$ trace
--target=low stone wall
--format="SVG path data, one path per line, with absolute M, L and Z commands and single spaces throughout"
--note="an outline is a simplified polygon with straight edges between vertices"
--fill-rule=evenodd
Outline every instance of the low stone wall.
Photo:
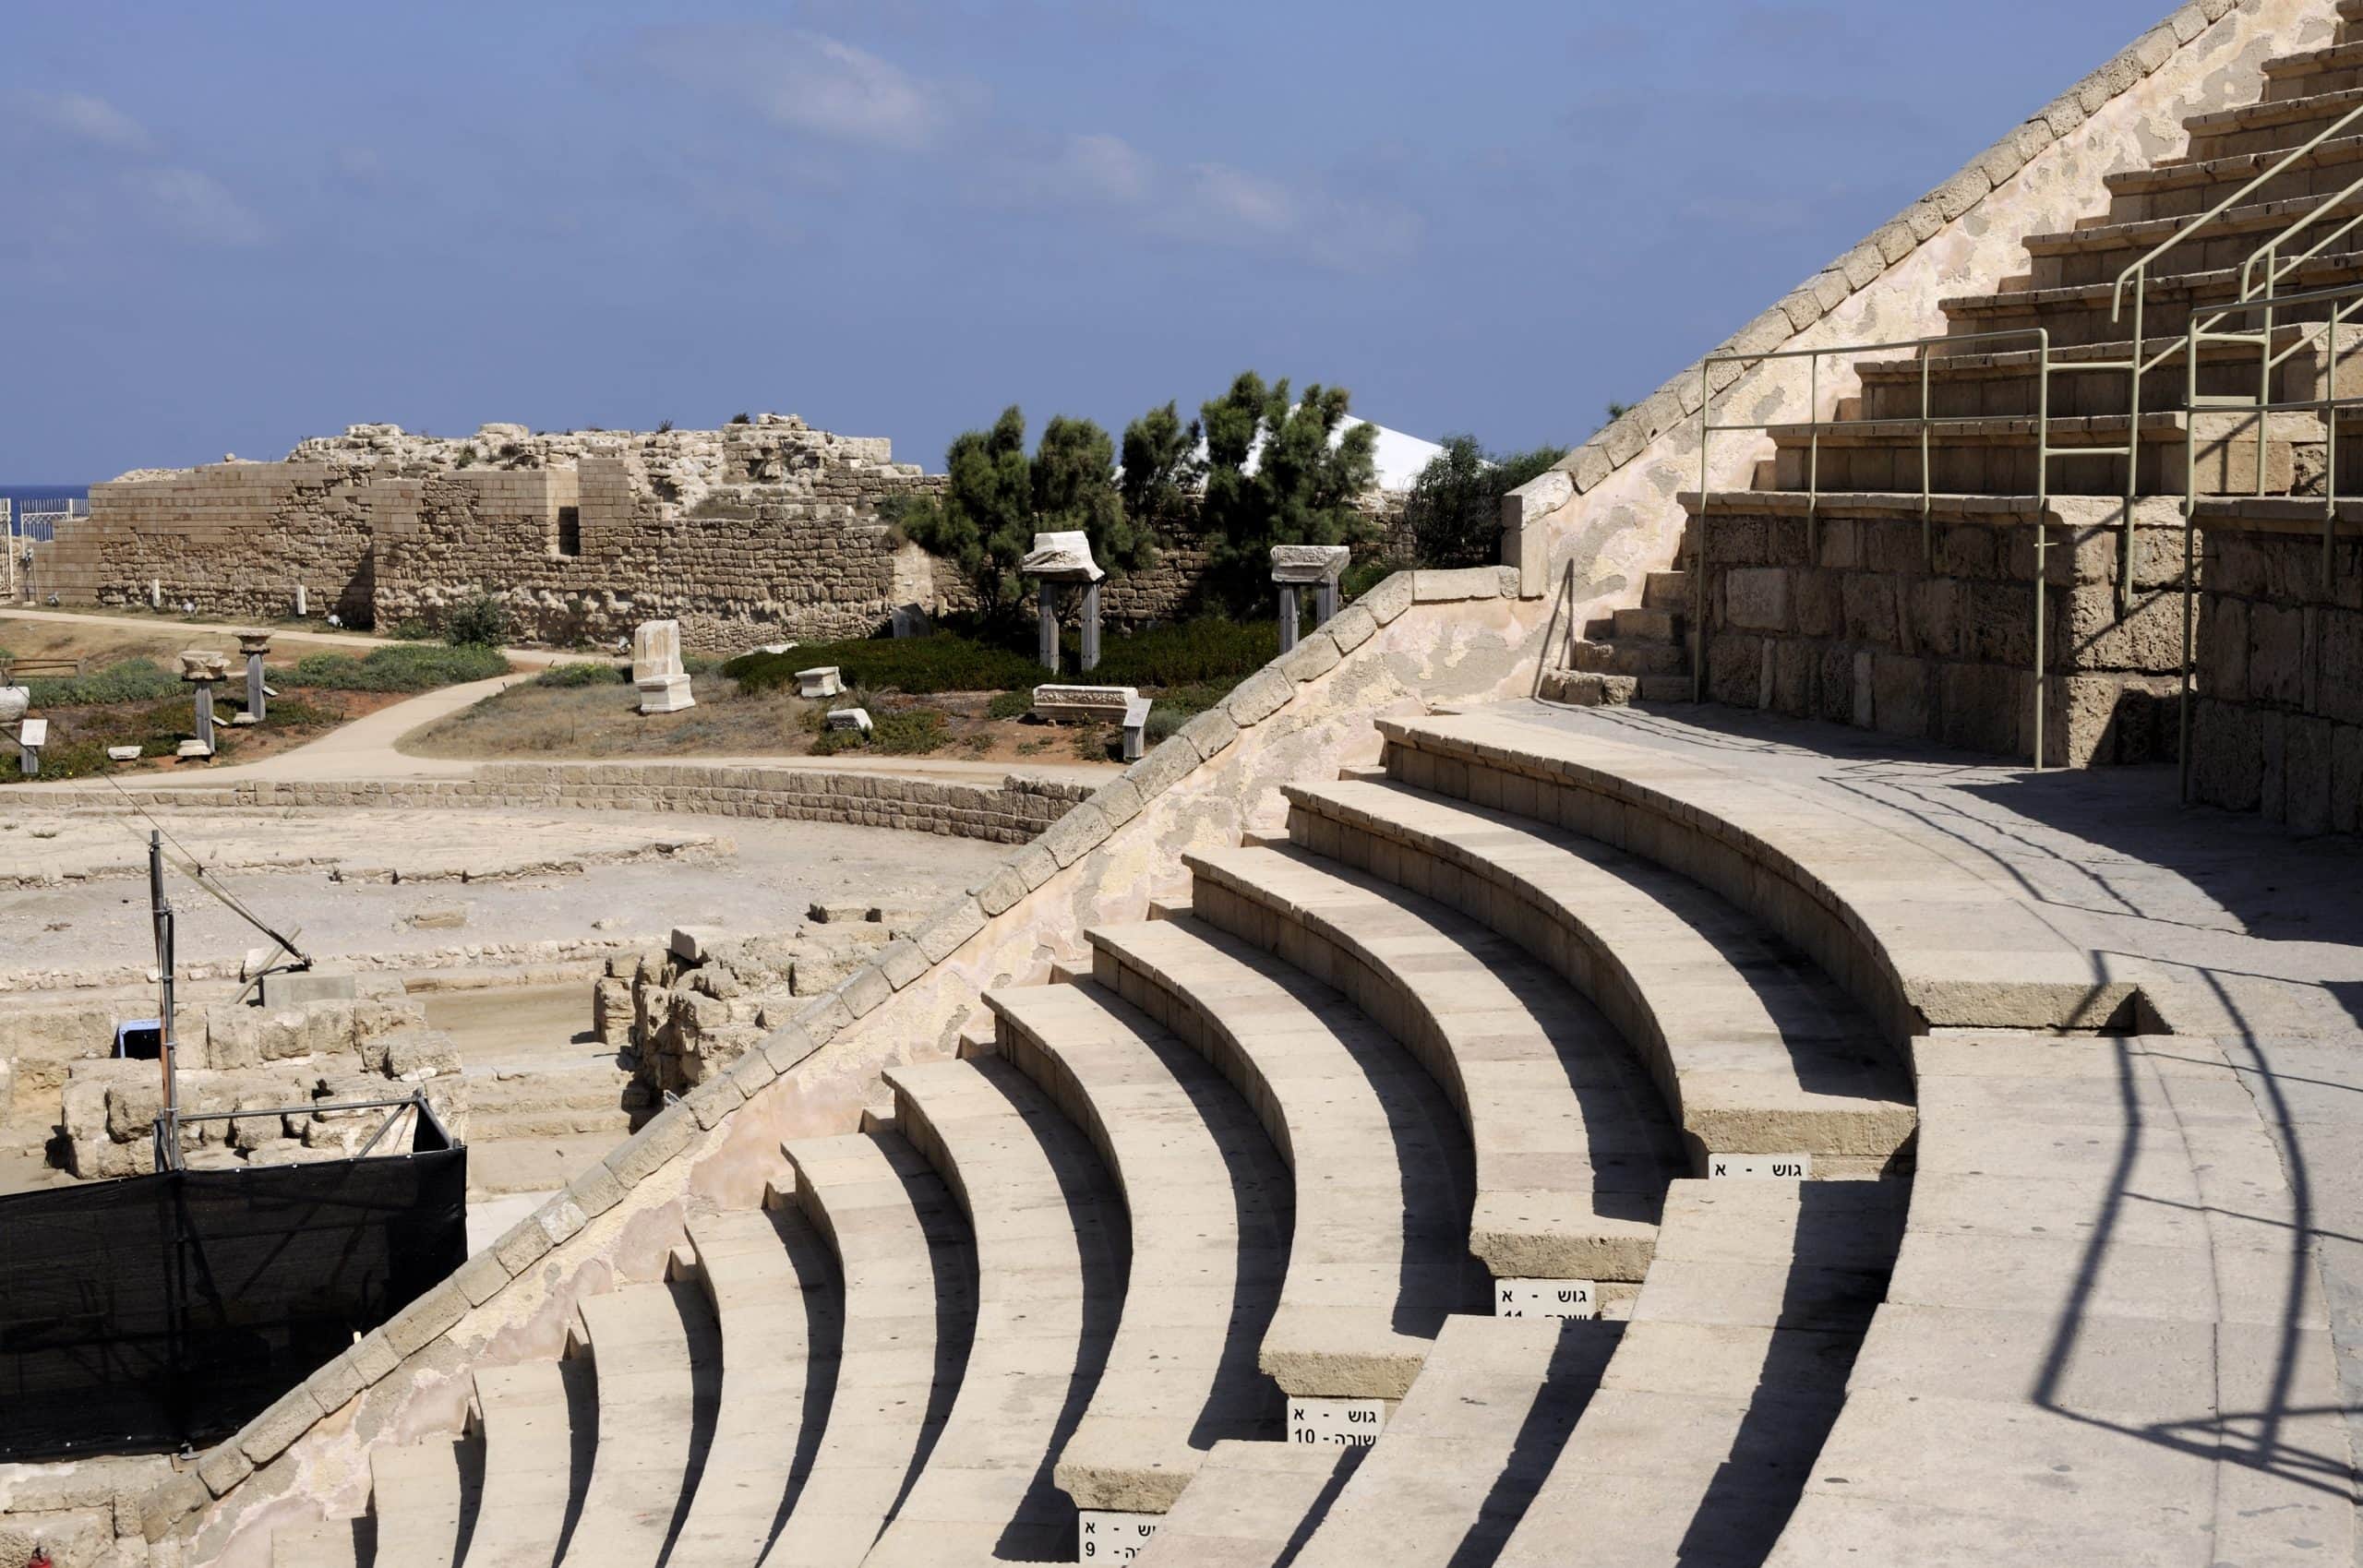
M 1750 497 L 1751 511 L 1714 511 L 1691 525 L 1703 530 L 1707 694 L 1712 700 L 2021 759 L 2032 755 L 2035 528 L 2031 518 L 1976 497 L 1942 498 L 1925 539 L 1917 515 L 1835 513 L 1826 500 L 1816 529 L 1809 531 L 1801 494 Z M 2060 497 L 2052 502 L 2047 575 L 2045 761 L 2054 766 L 2141 761 L 2172 756 L 2181 631 L 2179 502 L 2157 499 L 2138 505 L 2134 606 L 2121 620 L 2116 611 L 2121 501 Z
M 987 787 L 842 772 L 798 770 L 791 767 L 582 762 L 558 764 L 486 764 L 470 777 L 339 782 L 246 782 L 220 790 L 127 789 L 122 801 L 141 807 L 363 808 L 575 808 L 810 820 L 890 828 L 1014 844 L 1029 842 L 1091 791 L 1086 786 L 1016 775 Z
M 2232 810 L 2255 811 L 2302 832 L 2363 832 L 2363 509 L 2345 503 L 2325 581 L 2321 518 L 2290 515 L 2317 506 L 2262 503 L 2241 508 L 2249 515 L 2201 516 L 2201 591 L 2197 614 L 2190 784 L 2193 798 Z

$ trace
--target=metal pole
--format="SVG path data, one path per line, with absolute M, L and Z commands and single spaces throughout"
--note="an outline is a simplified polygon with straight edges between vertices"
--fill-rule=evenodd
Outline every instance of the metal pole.
M 2196 590 L 2195 560 L 2196 458 L 2194 446 L 2187 441 L 2186 488 L 2183 525 L 2183 546 L 2180 667 L 2177 709 L 2178 793 L 2184 806 L 2189 803 L 2192 762 L 2191 708 L 2195 650 L 2194 602 Z M 2193 312 L 2187 330 L 2187 408 L 2195 410 L 2199 375 L 2197 360 L 2197 317 Z
M 160 831 L 151 830 L 149 863 L 151 903 L 160 983 L 160 1056 L 163 1114 L 168 1119 L 177 1115 L 174 1059 L 175 1045 L 173 913 L 165 895 Z
M 1693 669 L 1693 702 L 1703 700 L 1705 631 L 1705 586 L 1703 568 L 1703 543 L 1709 507 L 1709 445 L 1711 434 L 1711 359 L 1700 362 L 1701 396 L 1700 471 L 1698 509 L 1687 532 L 1691 534 L 1690 561 L 1692 608 L 1688 631 Z
M 2033 664 L 2033 771 L 2043 772 L 2045 700 L 2045 661 L 2048 519 L 2047 509 L 2049 394 L 2048 329 L 2038 329 L 2039 362 L 2037 425 L 2040 432 L 2034 543 L 2035 609 Z M 2133 361 L 2137 401 L 2140 370 L 2138 345 Z

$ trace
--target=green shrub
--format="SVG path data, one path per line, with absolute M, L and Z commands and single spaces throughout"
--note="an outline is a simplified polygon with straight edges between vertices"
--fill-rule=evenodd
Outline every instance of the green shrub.
M 1026 687 L 998 693 L 990 700 L 987 711 L 989 719 L 1005 720 L 1024 717 L 1032 712 L 1033 700 L 1031 687 Z
M 445 640 L 455 646 L 498 647 L 508 641 L 511 631 L 511 618 L 506 605 L 481 591 L 451 609 L 445 622 Z
M 750 692 L 793 687 L 796 670 L 828 664 L 839 665 L 846 683 L 918 696 L 951 691 L 996 691 L 1033 684 L 1044 672 L 1026 654 L 954 632 L 938 631 L 926 636 L 900 639 L 872 639 L 800 645 L 782 653 L 750 652 L 722 664 L 720 672 Z
M 1278 655 L 1278 632 L 1275 617 L 1243 621 L 1216 616 L 1203 616 L 1182 623 L 1147 628 L 1126 635 L 1103 638 L 1101 663 L 1094 672 L 1071 677 L 1083 684 L 1169 688 L 1221 680 L 1227 688 Z
M 414 692 L 499 676 L 510 669 L 506 659 L 496 648 L 479 645 L 402 644 L 377 649 L 361 658 L 340 652 L 312 653 L 300 659 L 292 673 L 276 677 L 285 685 L 318 688 L 386 692 Z
M 890 755 L 922 755 L 942 748 L 950 739 L 947 717 L 942 711 L 930 708 L 916 708 L 873 714 L 872 748 Z
M 1349 563 L 1340 579 L 1340 596 L 1348 603 L 1360 599 L 1397 570 L 1405 569 L 1404 563 L 1382 557 L 1373 557 Z
M 584 661 L 557 664 L 547 667 L 535 676 L 533 684 L 542 687 L 566 688 L 630 684 L 629 668 L 613 663 Z
M 76 677 L 35 678 L 26 681 L 33 709 L 152 701 L 172 696 L 182 688 L 177 675 L 143 657 L 121 662 L 95 673 Z
M 432 627 L 424 620 L 414 617 L 398 622 L 385 634 L 393 640 L 406 641 L 423 641 L 434 640 L 435 635 Z

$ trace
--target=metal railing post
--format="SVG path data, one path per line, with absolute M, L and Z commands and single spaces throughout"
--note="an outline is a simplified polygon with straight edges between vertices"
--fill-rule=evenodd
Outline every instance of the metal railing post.
M 2177 712 L 2178 794 L 2183 805 L 2189 802 L 2191 765 L 2191 711 L 2195 652 L 2195 527 L 2197 468 L 2194 444 L 2187 441 L 2186 477 L 2183 522 L 2182 610 L 2180 673 Z M 2186 335 L 2187 385 L 2186 406 L 2195 410 L 2199 375 L 2197 360 L 2198 322 L 2195 311 L 2189 317 Z
M 1819 422 L 1817 388 L 1819 350 L 1809 354 L 1809 387 L 1806 417 L 1811 423 L 1808 476 L 1808 508 L 1806 522 L 1807 565 L 1817 563 L 1817 497 Z
M 1692 648 L 1693 685 L 1692 701 L 1703 701 L 1704 653 L 1706 644 L 1705 586 L 1703 547 L 1709 497 L 1709 444 L 1711 438 L 1711 368 L 1715 361 L 1711 356 L 1701 363 L 1701 409 L 1699 508 L 1691 526 L 1691 581 L 1693 606 L 1690 633 Z
M 1917 351 L 1920 365 L 1920 397 L 1921 515 L 1925 569 L 1933 575 L 1932 487 L 1930 429 L 1930 345 L 1923 343 Z
M 2033 770 L 2039 772 L 2044 769 L 2044 738 L 2046 698 L 2045 674 L 2048 524 L 2047 493 L 2050 444 L 2048 440 L 2050 385 L 2048 329 L 2037 329 L 2039 370 L 2037 414 L 2038 446 L 2033 559 L 2035 575 L 2033 716 Z M 2134 358 L 2136 385 L 2141 372 L 2138 347 Z

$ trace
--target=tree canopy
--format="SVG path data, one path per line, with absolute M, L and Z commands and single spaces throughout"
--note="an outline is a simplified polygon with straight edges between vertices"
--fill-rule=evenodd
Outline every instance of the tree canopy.
M 1350 400 L 1347 389 L 1310 385 L 1293 404 L 1287 378 L 1268 385 L 1253 371 L 1246 371 L 1220 397 L 1203 405 L 1200 416 L 1207 449 L 1202 518 L 1218 568 L 1260 580 L 1274 544 L 1348 544 L 1368 533 L 1370 522 L 1353 503 L 1374 483 L 1375 428 L 1365 423 L 1342 429 Z
M 1447 436 L 1440 451 L 1416 477 L 1406 498 L 1405 523 L 1412 540 L 1417 564 L 1435 568 L 1453 568 L 1490 564 L 1497 561 L 1500 501 L 1507 493 L 1549 470 L 1565 456 L 1565 448 L 1542 447 L 1522 452 L 1497 454 L 1486 452 L 1473 435 Z
M 1026 421 L 1020 406 L 1011 405 L 989 430 L 965 432 L 947 450 L 945 488 L 906 505 L 897 520 L 906 534 L 925 548 L 951 561 L 974 585 L 988 614 L 1007 614 L 1020 604 L 1026 587 L 1017 569 L 1038 532 L 1082 531 L 1089 537 L 1096 560 L 1112 573 L 1139 569 L 1156 558 L 1152 532 L 1130 519 L 1114 481 L 1114 447 L 1107 432 L 1089 420 L 1055 416 L 1047 423 L 1032 458 L 1026 452 Z

